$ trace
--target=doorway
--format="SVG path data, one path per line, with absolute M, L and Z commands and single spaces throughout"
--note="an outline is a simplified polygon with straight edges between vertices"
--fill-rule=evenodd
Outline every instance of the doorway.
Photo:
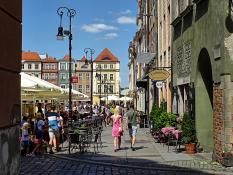
M 196 99 L 195 104 L 196 108 L 195 115 L 196 113 L 195 120 L 198 141 L 204 150 L 209 152 L 213 151 L 214 146 L 213 143 L 213 85 L 212 70 L 210 58 L 208 52 L 204 47 L 200 52 L 197 65 L 197 70 L 195 88 Z

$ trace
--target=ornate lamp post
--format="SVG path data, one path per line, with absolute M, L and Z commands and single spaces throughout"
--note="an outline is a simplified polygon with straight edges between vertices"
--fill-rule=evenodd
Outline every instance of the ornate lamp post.
M 91 64 L 91 106 L 90 113 L 92 117 L 93 109 L 92 110 L 93 103 L 93 63 L 92 56 L 95 52 L 95 50 L 90 48 L 85 48 L 84 51 L 86 55 L 86 59 L 85 63 L 86 65 Z M 90 60 L 87 60 L 87 55 L 89 51 L 90 53 Z
M 99 97 L 100 101 L 100 105 L 101 105 L 102 91 L 102 81 L 103 77 L 102 76 L 104 75 L 101 74 L 102 68 L 100 63 L 98 68 L 98 65 L 96 68 L 96 72 L 97 72 L 97 68 L 98 69 L 100 73 L 97 73 L 96 74 L 96 79 L 97 77 L 100 82 L 100 93 Z
M 71 64 L 72 59 L 71 55 L 72 47 L 72 42 L 71 44 L 72 38 L 72 34 L 71 19 L 76 15 L 76 11 L 74 9 L 70 9 L 66 7 L 59 7 L 57 11 L 57 13 L 60 17 L 60 26 L 58 28 L 57 40 L 63 40 L 65 36 L 68 36 L 69 40 L 69 116 L 68 125 L 71 124 L 72 110 L 72 86 L 71 82 L 72 72 L 71 74 L 72 66 L 72 62 Z M 63 15 L 66 11 L 67 15 L 68 19 L 69 17 L 69 30 L 65 30 L 63 31 L 62 23 L 62 19 Z

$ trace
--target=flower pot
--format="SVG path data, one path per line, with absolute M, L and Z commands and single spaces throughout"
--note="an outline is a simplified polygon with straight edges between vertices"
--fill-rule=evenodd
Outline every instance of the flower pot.
M 185 153 L 188 154 L 194 154 L 196 149 L 195 150 L 196 144 L 194 143 L 190 143 L 188 144 L 184 144 L 185 148 Z

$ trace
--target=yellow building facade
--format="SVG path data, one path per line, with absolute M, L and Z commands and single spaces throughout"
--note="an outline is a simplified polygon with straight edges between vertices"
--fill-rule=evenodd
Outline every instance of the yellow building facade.
M 112 54 L 109 49 L 105 48 L 96 58 L 93 62 L 93 103 L 94 105 L 102 103 L 103 104 L 109 104 L 108 97 L 109 96 L 113 95 L 119 97 L 120 91 L 120 73 L 119 75 L 120 69 L 120 62 L 117 57 Z

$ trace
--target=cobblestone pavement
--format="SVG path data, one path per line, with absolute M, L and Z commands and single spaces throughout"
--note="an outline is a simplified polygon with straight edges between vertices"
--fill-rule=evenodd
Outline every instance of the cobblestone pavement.
M 221 174 L 219 173 L 214 173 L 202 172 L 194 170 L 188 169 L 184 170 L 184 169 L 181 170 L 173 168 L 174 169 L 149 169 L 138 166 L 137 168 L 129 167 L 122 167 L 118 166 L 110 165 L 93 164 L 61 159 L 55 157 L 47 156 L 37 156 L 35 157 L 23 157 L 21 160 L 21 168 L 20 175 L 40 175 L 38 174 L 49 175 L 86 175 L 139 175 L 145 174 L 146 175 L 194 175 Z
M 225 168 L 210 159 L 210 154 L 206 153 L 188 155 L 181 152 L 176 154 L 173 149 L 168 150 L 166 145 L 155 143 L 153 139 L 148 132 L 148 129 L 139 129 L 137 136 L 137 140 L 136 151 L 132 151 L 129 147 L 128 133 L 127 135 L 126 131 L 122 139 L 122 149 L 115 153 L 112 146 L 111 127 L 105 128 L 102 136 L 103 148 L 99 150 L 97 154 L 93 154 L 93 148 L 89 148 L 85 153 L 81 154 L 77 152 L 79 150 L 73 150 L 71 154 L 68 154 L 67 145 L 63 144 L 62 151 L 57 153 L 54 155 L 46 155 L 42 157 L 22 157 L 21 164 L 21 174 L 95 174 L 108 174 L 106 175 L 115 174 L 159 174 L 163 175 L 178 174 L 184 175 L 185 174 L 220 174 L 218 175 L 233 174 L 232 168 Z

